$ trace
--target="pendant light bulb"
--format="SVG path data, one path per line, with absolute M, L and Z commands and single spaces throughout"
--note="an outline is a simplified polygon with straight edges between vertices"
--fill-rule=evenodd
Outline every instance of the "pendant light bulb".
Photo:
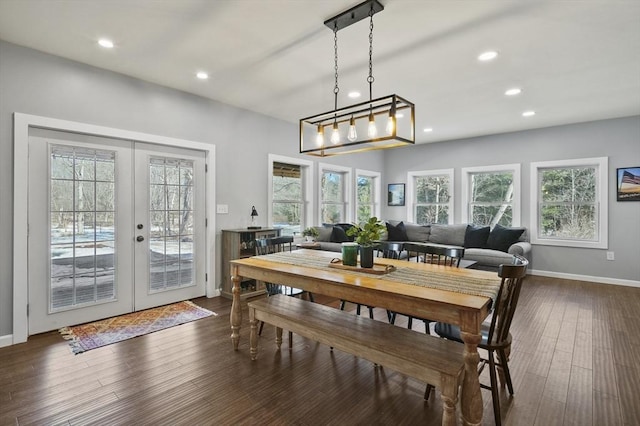
M 323 146 L 324 144 L 324 132 L 323 127 L 320 123 L 317 127 L 317 132 L 316 141 L 318 146 Z
M 371 138 L 375 138 L 377 135 L 377 129 L 375 123 L 375 118 L 372 112 L 370 112 L 369 116 L 368 133 L 368 137 Z
M 386 127 L 386 131 L 388 135 L 392 135 L 395 131 L 396 125 L 396 109 L 395 104 L 392 104 L 391 108 L 390 109 L 387 123 Z
M 331 142 L 334 144 L 338 144 L 340 141 L 340 135 L 338 126 L 337 122 L 334 121 L 332 133 L 331 138 Z
M 350 120 L 348 135 L 347 137 L 349 141 L 353 142 L 353 141 L 357 140 L 358 135 L 357 134 L 354 117 L 352 116 Z

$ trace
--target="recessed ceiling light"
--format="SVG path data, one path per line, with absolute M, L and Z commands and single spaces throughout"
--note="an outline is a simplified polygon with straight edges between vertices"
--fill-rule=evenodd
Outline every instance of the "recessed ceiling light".
M 109 48 L 109 49 L 114 47 L 114 43 L 110 39 L 102 38 L 98 40 L 98 44 L 103 47 L 105 48 Z
M 505 93 L 506 96 L 514 96 L 519 94 L 523 91 L 519 88 L 513 88 L 506 90 Z
M 536 114 L 535 111 L 526 111 L 522 113 L 522 116 L 525 117 L 530 117 L 535 115 Z
M 199 79 L 204 80 L 208 79 L 209 76 L 208 75 L 206 72 L 200 71 L 201 72 L 197 72 L 196 77 Z
M 351 98 L 359 98 L 361 95 L 361 93 L 357 91 L 352 91 L 348 93 L 348 97 Z
M 433 130 L 433 128 L 425 128 L 422 130 L 426 133 L 432 132 Z
M 495 59 L 498 55 L 499 54 L 495 51 L 488 51 L 484 52 L 478 56 L 478 60 L 483 61 L 489 61 Z

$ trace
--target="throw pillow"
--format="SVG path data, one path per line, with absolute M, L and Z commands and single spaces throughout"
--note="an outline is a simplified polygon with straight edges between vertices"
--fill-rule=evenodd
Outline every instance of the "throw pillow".
M 333 226 L 330 241 L 340 243 L 344 242 L 348 242 L 350 241 L 342 227 L 335 225 L 337 226 Z
M 401 220 L 401 222 L 394 226 L 387 221 L 386 226 L 388 234 L 388 241 L 409 241 L 404 224 Z
M 444 225 L 442 224 L 432 224 L 431 227 L 429 242 L 450 245 L 463 246 L 466 234 L 467 224 Z
M 469 225 L 466 230 L 464 242 L 464 248 L 482 248 L 486 247 L 488 238 L 490 234 L 490 226 L 481 226 Z
M 487 248 L 507 252 L 510 246 L 517 241 L 524 231 L 524 228 L 509 228 L 496 224 L 494 228 L 491 231 L 487 240 Z
M 332 231 L 332 227 L 326 226 L 318 226 L 315 228 L 319 231 L 319 235 L 316 239 L 317 242 L 330 242 L 331 240 Z
M 345 234 L 349 242 L 353 242 L 355 239 L 355 237 L 347 235 L 346 234 L 347 231 L 351 228 L 356 226 L 350 223 L 339 223 L 334 225 L 337 226 L 341 228 L 345 231 Z

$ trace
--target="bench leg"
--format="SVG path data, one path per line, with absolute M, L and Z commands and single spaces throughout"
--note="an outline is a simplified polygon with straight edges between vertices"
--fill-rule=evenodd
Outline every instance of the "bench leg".
M 250 355 L 252 360 L 256 360 L 258 351 L 258 329 L 257 325 L 258 321 L 255 317 L 255 309 L 249 308 L 250 328 Z
M 277 350 L 281 350 L 282 340 L 283 329 L 279 327 L 276 327 L 276 340 Z
M 451 377 L 443 377 L 442 384 L 441 397 L 443 404 L 443 409 L 442 426 L 455 426 L 457 423 L 456 406 L 458 399 L 458 383 L 456 379 Z

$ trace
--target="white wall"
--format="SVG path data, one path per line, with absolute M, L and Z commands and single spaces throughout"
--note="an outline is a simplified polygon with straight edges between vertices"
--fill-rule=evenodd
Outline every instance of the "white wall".
M 12 333 L 13 278 L 12 274 L 13 248 L 13 153 L 12 114 L 17 112 L 213 144 L 216 148 L 216 202 L 229 205 L 229 214 L 215 216 L 217 235 L 221 229 L 247 226 L 252 204 L 263 216 L 259 217 L 266 225 L 267 201 L 267 154 L 272 153 L 300 158 L 297 123 L 289 123 L 190 94 L 185 93 L 0 41 L 0 338 Z M 379 152 L 322 161 L 357 168 L 382 171 L 382 156 Z M 220 257 L 218 253 L 216 282 L 219 283 Z
M 556 277 L 568 274 L 574 276 L 599 277 L 640 282 L 640 202 L 616 202 L 615 168 L 640 166 L 640 116 L 629 117 L 474 138 L 449 142 L 422 145 L 388 151 L 385 156 L 385 183 L 401 183 L 407 181 L 407 171 L 454 168 L 455 196 L 455 221 L 459 224 L 461 216 L 461 168 L 517 163 L 521 164 L 522 208 L 522 225 L 528 227 L 531 222 L 530 211 L 530 162 L 607 156 L 609 160 L 609 246 L 608 250 L 571 248 L 536 245 L 532 250 L 532 269 L 541 275 L 552 271 Z M 382 216 L 399 220 L 406 219 L 406 207 L 387 207 Z M 615 251 L 615 261 L 606 261 L 606 251 Z

